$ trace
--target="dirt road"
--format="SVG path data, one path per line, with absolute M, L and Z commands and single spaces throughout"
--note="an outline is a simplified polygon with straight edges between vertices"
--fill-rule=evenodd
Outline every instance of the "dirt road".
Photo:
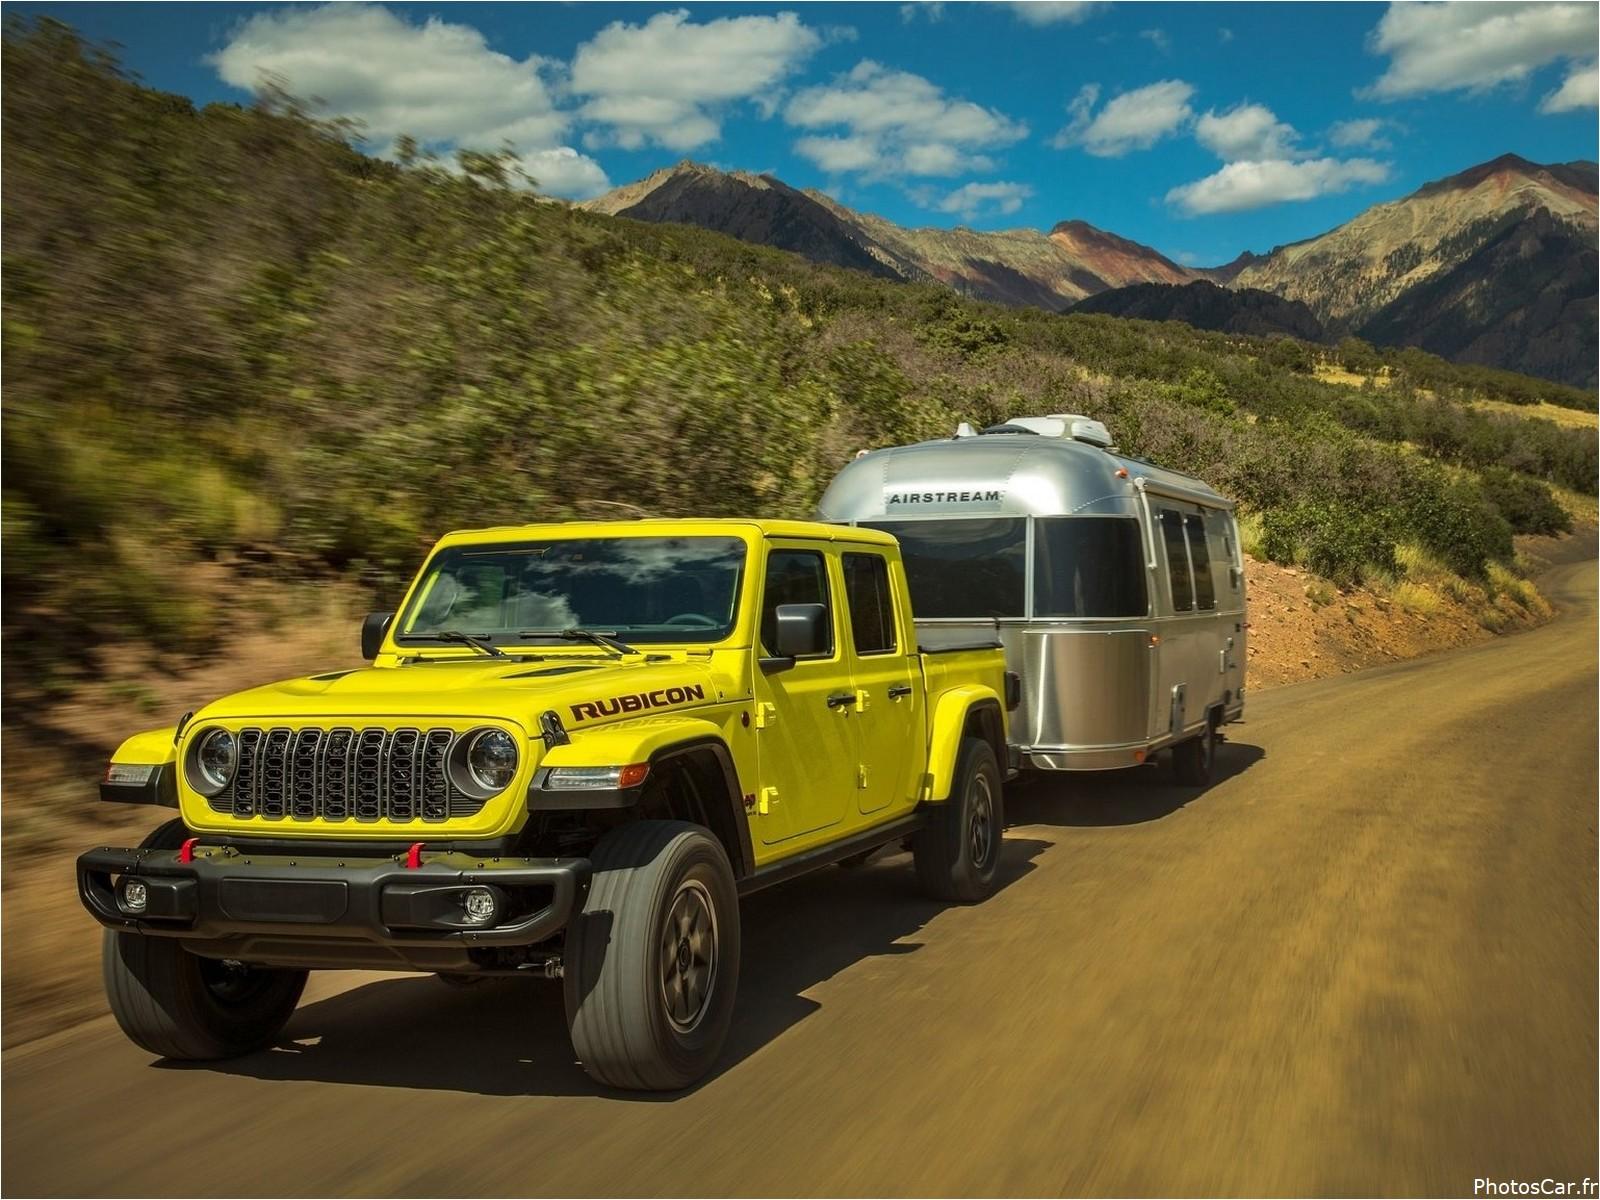
M 569 1058 L 556 986 L 519 980 L 453 991 L 430 979 L 336 975 L 316 979 L 281 1048 L 230 1064 L 179 1068 L 154 1064 L 102 1019 L 5 1054 L 3 1190 L 8 1194 L 298 1194 L 1241 1193 L 1471 1194 L 1474 1178 L 1582 1180 L 1597 1170 L 1595 567 L 1590 561 L 1556 568 L 1544 585 L 1567 615 L 1537 631 L 1458 652 L 1261 694 L 1218 757 L 1222 778 L 1204 793 L 1169 786 L 1157 770 L 1014 793 L 1005 890 L 979 908 L 943 908 L 916 898 L 904 857 L 813 877 L 753 898 L 746 910 L 746 964 L 735 1034 L 717 1074 L 691 1093 L 666 1099 L 600 1094 Z

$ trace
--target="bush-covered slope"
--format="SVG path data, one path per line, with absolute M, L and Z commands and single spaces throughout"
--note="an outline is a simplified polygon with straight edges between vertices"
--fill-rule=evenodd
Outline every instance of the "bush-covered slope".
M 1468 408 L 1471 397 L 1593 404 L 1571 389 L 1350 342 L 1335 350 L 1100 317 L 1064 317 L 962 301 L 943 288 L 885 282 L 692 229 L 640 224 L 544 203 L 506 178 L 502 159 L 468 155 L 458 172 L 425 161 L 378 163 L 282 99 L 269 111 L 192 104 L 133 84 L 61 26 L 9 27 L 4 40 L 4 622 L 11 683 L 122 638 L 150 639 L 172 650 L 198 650 L 239 615 L 228 580 L 251 571 L 290 581 L 349 577 L 390 589 L 448 527 L 626 512 L 806 514 L 834 471 L 858 448 L 947 434 L 961 418 L 986 423 L 1018 412 L 1081 411 L 1106 419 L 1126 448 L 1203 475 L 1263 515 L 1278 549 L 1340 578 L 1391 564 L 1397 541 L 1419 542 L 1466 575 L 1510 554 L 1510 524 L 1560 521 L 1543 481 L 1593 488 L 1595 434 Z M 1370 380 L 1364 389 L 1314 379 L 1319 354 Z
M 1146 283 L 1103 291 L 1078 302 L 1071 310 L 1078 313 L 1095 313 L 1147 320 L 1178 321 L 1198 329 L 1265 337 L 1278 334 L 1316 342 L 1324 337 L 1323 328 L 1304 303 L 1252 288 L 1229 289 L 1204 280 L 1181 285 Z

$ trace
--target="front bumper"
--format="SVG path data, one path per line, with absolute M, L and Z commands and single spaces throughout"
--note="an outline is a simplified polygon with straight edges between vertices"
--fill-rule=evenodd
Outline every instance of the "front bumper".
M 307 944 L 320 942 L 331 952 L 336 946 L 389 948 L 401 958 L 427 957 L 407 951 L 444 951 L 441 961 L 463 956 L 468 948 L 525 947 L 545 941 L 561 931 L 582 902 L 591 868 L 587 858 L 486 857 L 457 850 L 423 856 L 418 866 L 408 867 L 403 858 L 328 857 L 325 849 L 305 854 L 263 853 L 231 846 L 196 847 L 186 862 L 176 850 L 102 848 L 84 853 L 76 863 L 80 898 L 93 917 L 108 928 L 156 936 L 184 938 L 206 946 Z M 498 899 L 494 920 L 474 925 L 458 901 L 469 888 L 489 889 Z M 136 879 L 145 885 L 146 907 L 136 914 L 123 901 L 121 884 Z

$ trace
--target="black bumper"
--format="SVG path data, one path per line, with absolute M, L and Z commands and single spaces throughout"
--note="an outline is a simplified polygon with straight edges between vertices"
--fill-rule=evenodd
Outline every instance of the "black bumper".
M 591 867 L 588 858 L 487 858 L 458 851 L 428 856 L 417 868 L 393 858 L 318 857 L 199 846 L 185 863 L 177 850 L 100 848 L 81 855 L 77 862 L 79 897 L 99 923 L 113 929 L 216 943 L 245 940 L 369 943 L 387 947 L 448 948 L 531 946 L 563 930 L 586 891 Z M 488 888 L 497 899 L 497 916 L 483 924 L 470 923 L 460 902 L 467 888 Z M 146 908 L 135 915 L 122 902 L 120 885 L 133 878 L 145 884 Z

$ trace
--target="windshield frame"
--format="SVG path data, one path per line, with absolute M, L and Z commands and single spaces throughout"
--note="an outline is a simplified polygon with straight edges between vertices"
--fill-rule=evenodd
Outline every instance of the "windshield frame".
M 640 654 L 678 646 L 702 651 L 726 645 L 742 636 L 750 603 L 752 541 L 743 530 L 725 529 L 688 532 L 677 529 L 638 528 L 625 531 L 587 532 L 552 530 L 547 534 L 520 531 L 514 536 L 453 541 L 437 545 L 414 577 L 385 637 L 387 651 L 408 656 L 420 650 L 442 650 L 479 657 L 474 651 L 440 635 L 446 630 L 409 634 L 405 628 L 418 617 L 447 559 L 465 555 L 491 555 L 497 552 L 524 553 L 565 543 L 702 541 L 728 543 L 729 553 L 739 556 L 732 588 L 732 607 L 727 627 L 703 628 L 688 626 L 667 636 L 654 632 L 661 627 L 617 628 L 594 621 L 570 627 L 613 633 Z M 578 656 L 612 653 L 587 640 L 563 638 L 561 629 L 533 626 L 520 629 L 462 630 L 501 649 L 537 650 L 541 655 L 577 652 Z M 451 621 L 446 627 L 456 629 L 460 624 Z

